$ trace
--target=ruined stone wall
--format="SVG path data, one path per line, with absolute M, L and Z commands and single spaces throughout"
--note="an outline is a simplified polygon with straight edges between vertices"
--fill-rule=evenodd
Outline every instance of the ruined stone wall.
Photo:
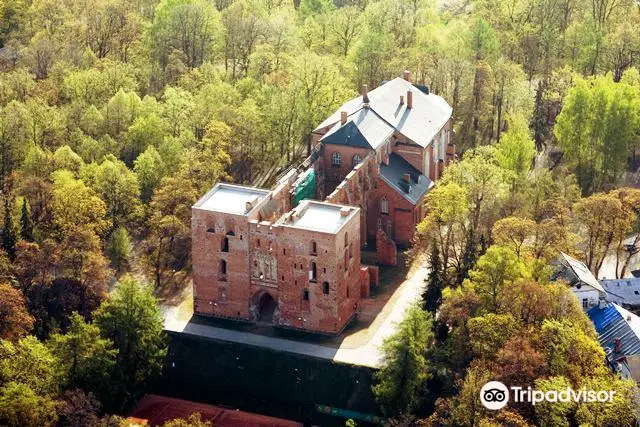
M 379 174 L 379 166 L 376 160 L 375 153 L 371 152 L 347 174 L 345 178 L 325 200 L 329 203 L 343 204 L 360 207 L 360 239 L 363 244 L 367 243 L 368 211 L 373 193 L 376 187 Z

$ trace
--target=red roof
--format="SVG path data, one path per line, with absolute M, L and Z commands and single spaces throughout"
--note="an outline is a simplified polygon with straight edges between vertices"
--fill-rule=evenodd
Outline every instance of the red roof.
M 204 421 L 212 421 L 216 427 L 302 427 L 303 424 L 289 420 L 271 417 L 263 415 L 231 409 L 179 399 L 150 394 L 144 396 L 136 405 L 130 413 L 130 417 L 147 420 L 149 426 L 161 425 L 167 421 L 177 418 L 186 418 L 195 413 L 199 413 Z

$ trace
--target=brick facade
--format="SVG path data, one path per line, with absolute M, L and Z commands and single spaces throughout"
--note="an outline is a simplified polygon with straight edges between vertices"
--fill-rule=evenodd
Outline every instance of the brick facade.
M 404 115 L 415 121 L 411 131 L 419 144 L 391 126 L 370 108 L 366 90 L 363 91 L 364 109 L 358 123 L 371 123 L 372 128 L 357 128 L 353 134 L 345 134 L 345 144 L 338 138 L 332 143 L 323 143 L 323 136 L 333 129 L 355 129 L 344 111 L 336 120 L 329 118 L 312 133 L 313 153 L 298 168 L 290 170 L 271 191 L 219 183 L 193 207 L 192 224 L 194 297 L 195 311 L 199 314 L 331 334 L 339 333 L 356 314 L 361 298 L 368 298 L 370 287 L 378 283 L 378 269 L 360 265 L 360 247 L 375 241 L 379 265 L 397 264 L 397 246 L 410 246 L 416 226 L 425 216 L 424 199 L 432 181 L 439 179 L 446 165 L 455 160 L 455 146 L 452 139 L 450 115 L 440 118 L 441 128 L 431 128 L 427 134 L 414 133 L 417 125 L 432 123 L 423 110 L 417 117 L 409 108 L 410 91 L 418 89 L 401 80 L 401 87 L 409 86 Z M 291 206 L 300 171 L 314 169 L 316 180 L 316 198 L 325 202 L 303 201 L 296 207 Z M 405 107 L 401 96 L 398 111 Z M 367 146 L 369 138 L 376 142 Z

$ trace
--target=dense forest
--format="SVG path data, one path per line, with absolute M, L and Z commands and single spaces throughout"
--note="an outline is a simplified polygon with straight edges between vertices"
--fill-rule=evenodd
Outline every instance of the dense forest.
M 507 413 L 505 420 L 487 420 L 472 390 L 489 376 L 547 387 L 567 383 L 608 382 L 629 398 L 630 386 L 606 373 L 592 327 L 563 287 L 547 284 L 549 261 L 561 250 L 580 256 L 596 274 L 608 253 L 617 254 L 616 275 L 624 275 L 629 267 L 621 241 L 638 226 L 639 192 L 620 185 L 634 182 L 635 153 L 640 137 L 640 6 L 631 0 L 535 0 L 430 2 L 426 0 L 84 0 L 0 0 L 0 163 L 2 247 L 0 254 L 0 422 L 12 425 L 112 425 L 119 421 L 102 415 L 119 412 L 130 404 L 161 364 L 165 350 L 160 313 L 155 296 L 179 290 L 190 280 L 190 206 L 219 180 L 268 185 L 280 171 L 308 155 L 311 129 L 366 83 L 370 88 L 411 69 L 416 83 L 426 85 L 453 105 L 457 150 L 461 157 L 429 197 L 429 215 L 420 226 L 414 252 L 429 255 L 432 272 L 423 310 L 414 311 L 419 331 L 404 327 L 405 343 L 420 340 L 414 364 L 382 370 L 376 392 L 387 415 L 428 417 L 432 425 L 566 424 L 625 425 L 633 421 L 613 417 L 628 410 L 629 399 L 603 411 L 582 407 L 524 409 Z M 393 386 L 394 374 L 413 368 L 416 380 L 399 393 Z M 531 363 L 513 364 L 514 352 L 523 352 Z M 393 341 L 388 344 L 390 356 L 407 348 Z M 500 335 L 491 331 L 494 324 L 503 325 Z M 426 312 L 440 310 L 437 322 Z

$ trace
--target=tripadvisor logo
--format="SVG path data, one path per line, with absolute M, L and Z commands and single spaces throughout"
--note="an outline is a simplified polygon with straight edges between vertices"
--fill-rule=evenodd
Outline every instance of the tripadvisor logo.
M 586 402 L 590 403 L 597 402 L 612 402 L 616 391 L 614 390 L 588 390 L 584 387 L 578 390 L 574 390 L 570 387 L 560 390 L 551 390 L 545 391 L 532 389 L 530 386 L 526 388 L 515 386 L 508 387 L 499 381 L 490 381 L 483 386 L 480 391 L 480 399 L 482 403 L 487 409 L 494 410 L 498 410 L 506 406 L 511 397 L 515 403 L 525 402 L 534 405 L 541 402 Z

